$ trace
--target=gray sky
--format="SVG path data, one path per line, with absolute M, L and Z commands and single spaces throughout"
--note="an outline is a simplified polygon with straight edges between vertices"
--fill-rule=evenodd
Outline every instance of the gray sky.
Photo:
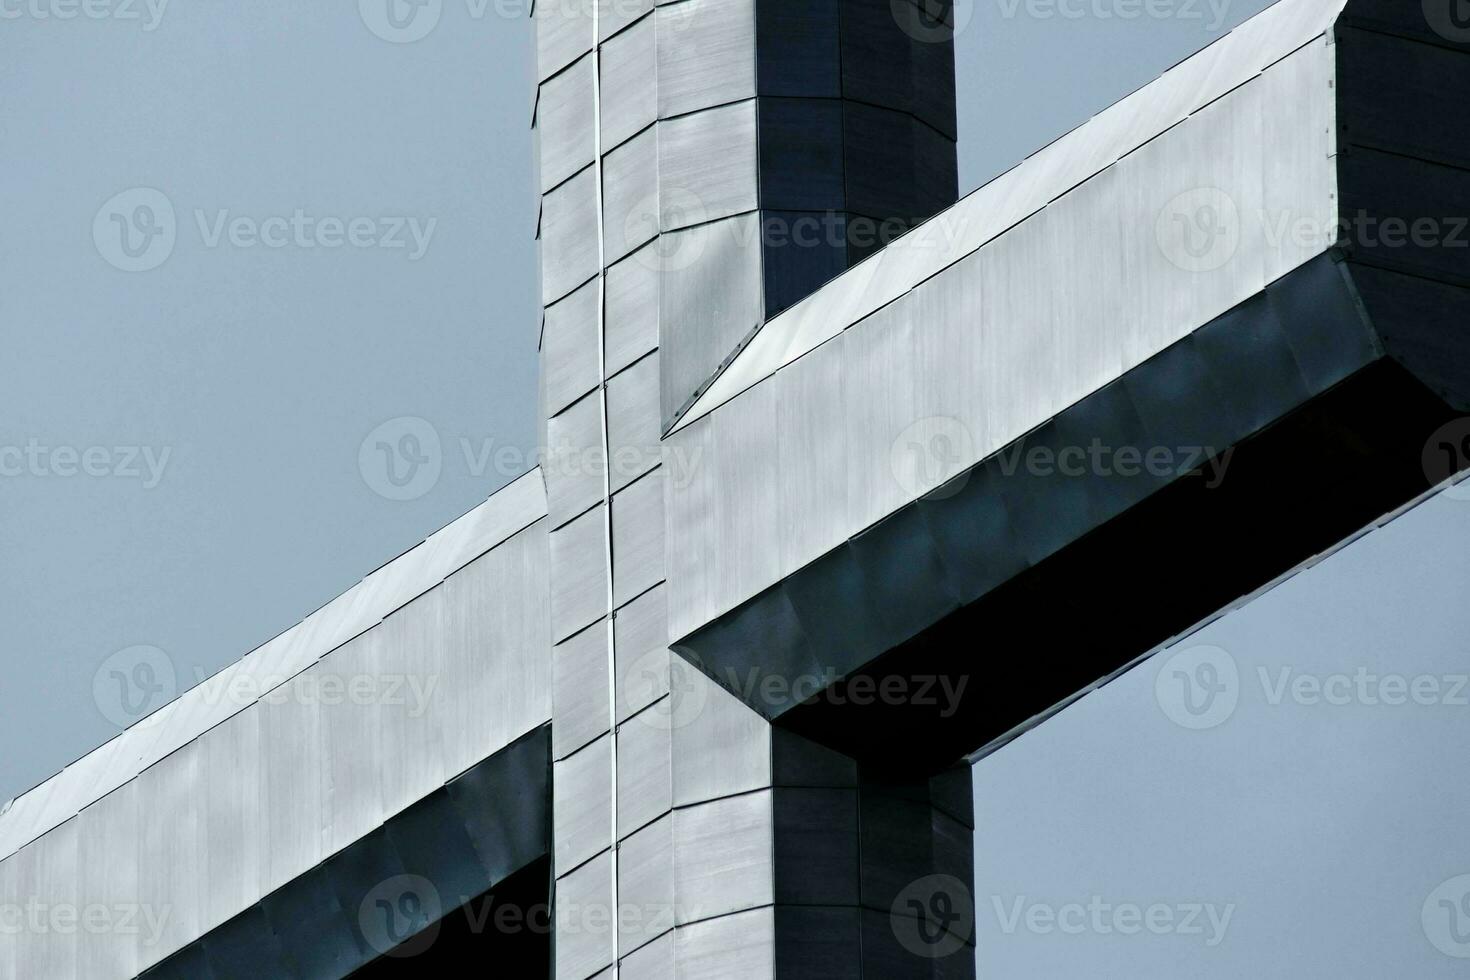
M 1466 586 L 1470 579 L 1470 483 L 1463 483 L 1180 642 L 976 765 L 976 905 L 980 976 L 1128 980 L 1140 977 L 1279 978 L 1464 977 L 1470 942 L 1470 841 L 1464 832 L 1470 797 L 1462 763 L 1470 744 Z M 1179 670 L 1189 679 L 1210 678 L 1224 692 L 1212 703 L 1192 686 L 1197 716 L 1181 710 Z M 1153 929 L 1137 927 L 1139 911 L 1157 905 Z M 1207 549 L 1189 548 L 1181 566 L 1207 559 Z M 1185 923 L 1191 906 L 1201 906 L 1194 930 Z M 1215 673 L 1199 674 L 1208 657 Z
M 288 626 L 521 473 L 535 440 L 537 297 L 530 134 L 531 30 L 527 20 L 498 16 L 517 4 L 446 0 L 437 29 L 415 44 L 390 44 L 372 34 L 351 2 L 219 4 L 99 1 L 103 18 L 56 19 L 51 0 L 0 2 L 0 269 L 0 473 L 0 538 L 1 800 L 22 791 L 110 737 L 118 728 L 92 690 L 97 668 L 114 653 L 145 645 L 165 652 L 182 690 Z M 1119 19 L 1131 4 L 985 0 L 964 6 L 958 43 L 961 190 L 971 190 L 1267 4 L 1165 0 L 1163 18 Z M 359 468 L 359 450 L 373 454 L 380 425 L 402 417 L 425 419 L 441 440 L 443 464 L 436 480 L 399 489 L 369 484 Z M 163 207 L 175 211 L 176 238 L 153 236 Z M 391 442 L 416 430 L 399 425 L 385 432 Z

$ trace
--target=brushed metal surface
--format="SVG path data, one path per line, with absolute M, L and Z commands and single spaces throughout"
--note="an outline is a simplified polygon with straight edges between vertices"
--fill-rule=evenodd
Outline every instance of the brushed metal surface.
M 674 876 L 675 914 L 679 925 L 772 904 L 773 900 L 773 841 L 772 796 L 769 789 L 675 810 L 673 816 Z
M 602 429 L 602 410 L 599 396 L 594 393 L 583 398 L 547 422 L 547 446 L 542 466 L 546 482 L 549 520 L 553 528 L 558 529 L 603 498 L 604 456 Z
M 586 980 L 614 961 L 615 907 L 611 852 L 600 856 L 558 880 L 555 898 L 555 977 L 559 980 Z
M 667 421 L 713 373 L 739 341 L 752 331 L 764 318 L 758 217 L 752 213 L 662 235 L 659 242 L 660 253 L 666 256 L 659 282 L 659 341 L 662 371 L 661 412 Z
M 609 730 L 609 681 L 607 665 L 607 627 L 604 619 L 556 646 L 552 651 L 554 687 L 553 723 L 553 752 L 555 758 L 562 759 L 585 746 Z
M 658 232 L 658 129 L 649 128 L 605 155 L 603 165 L 604 216 L 603 229 L 606 262 L 611 263 L 650 241 Z
M 608 614 L 606 551 L 603 503 L 550 534 L 550 560 L 557 573 L 551 583 L 550 604 L 553 642 L 560 642 Z
M 660 6 L 655 15 L 657 26 L 658 92 L 659 119 L 665 119 L 755 96 L 755 0 L 724 0 L 718 3 L 695 1 Z
M 678 675 L 686 686 L 682 696 L 689 699 L 672 713 L 672 785 L 674 806 L 681 807 L 749 792 L 771 786 L 771 726 L 736 697 L 696 671 L 687 670 Z
M 598 271 L 596 169 L 589 167 L 544 195 L 540 229 L 543 306 L 550 306 L 596 275 Z
M 753 211 L 758 205 L 758 150 L 756 136 L 756 101 L 751 99 L 662 121 L 657 128 L 657 169 L 662 231 L 674 231 L 686 226 Z M 698 207 L 681 208 L 668 205 L 692 198 L 698 202 Z
M 541 353 L 542 375 L 545 383 L 546 417 L 552 418 L 595 389 L 600 379 L 600 366 L 597 359 L 598 299 L 598 284 L 594 281 L 584 285 L 564 300 L 546 310 Z
M 593 0 L 552 0 L 536 3 L 534 12 L 537 58 L 536 68 L 538 81 L 544 81 L 567 67 L 592 49 L 594 41 L 593 28 Z
M 610 267 L 606 277 L 605 332 L 606 376 L 612 377 L 658 346 L 659 318 L 659 291 L 658 242 L 654 242 Z
M 616 661 L 616 693 L 620 723 L 669 692 L 667 633 L 666 585 L 660 585 L 618 610 L 615 617 Z
M 600 56 L 602 77 L 601 138 L 604 152 L 612 150 L 656 121 L 658 112 L 657 61 L 654 16 L 642 15 L 642 20 L 603 43 Z M 627 8 L 629 0 L 613 0 L 608 6 Z
M 618 859 L 619 953 L 625 956 L 674 928 L 673 815 L 665 815 L 620 843 Z
M 537 131 L 539 143 L 540 189 L 544 194 L 592 163 L 595 154 L 594 139 L 593 57 L 588 53 L 567 69 L 541 85 L 537 106 Z
M 775 980 L 775 914 L 772 908 L 762 908 L 677 928 L 675 935 L 676 976 L 683 980 Z
M 649 473 L 616 494 L 612 502 L 613 534 L 613 577 L 615 606 L 620 606 L 664 580 L 665 565 L 664 520 L 664 469 Z
M 672 801 L 671 737 L 669 727 L 664 721 L 664 716 L 653 714 L 648 717 L 636 716 L 621 726 L 617 734 L 618 768 L 617 820 L 619 837 L 624 839 L 671 809 Z M 657 713 L 658 706 L 652 706 L 645 711 Z
M 658 465 L 662 458 L 662 445 L 659 415 L 659 357 L 656 351 L 609 380 L 607 388 L 611 478 L 611 489 L 616 492 Z
M 611 846 L 612 804 L 612 737 L 605 735 L 569 757 L 553 762 L 554 799 L 558 802 L 554 809 L 554 858 L 558 877 L 564 876 Z
M 674 934 L 669 932 L 623 958 L 620 965 L 620 980 L 675 980 Z

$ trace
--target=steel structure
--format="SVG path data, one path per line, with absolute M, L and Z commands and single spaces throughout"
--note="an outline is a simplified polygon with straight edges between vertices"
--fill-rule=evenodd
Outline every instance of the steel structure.
M 1470 43 L 1413 5 L 1379 0 L 1284 0 L 957 203 L 951 12 L 908 0 L 539 1 L 537 23 L 544 459 L 540 467 L 269 643 L 15 801 L 0 815 L 0 908 L 137 906 L 168 913 L 156 932 L 23 930 L 0 936 L 0 975 L 18 977 L 336 977 L 416 968 L 429 937 L 508 965 L 547 962 L 557 978 L 974 977 L 973 933 L 953 911 L 970 894 L 973 860 L 969 759 L 1038 723 L 1059 706 L 1425 491 L 1424 439 L 1470 407 L 1470 264 L 1444 242 L 1363 235 L 1364 222 L 1440 222 L 1470 212 L 1470 127 L 1443 124 L 1446 94 L 1470 89 Z M 452 914 L 496 893 L 554 905 L 554 928 L 494 936 L 455 933 Z M 424 710 L 309 696 L 325 681 L 386 674 L 437 678 Z M 1185 466 L 1037 470 L 1097 446 L 1197 449 Z M 1213 560 L 1186 579 L 1152 556 L 1205 536 Z M 1045 662 L 1018 651 L 1040 622 L 1051 632 Z

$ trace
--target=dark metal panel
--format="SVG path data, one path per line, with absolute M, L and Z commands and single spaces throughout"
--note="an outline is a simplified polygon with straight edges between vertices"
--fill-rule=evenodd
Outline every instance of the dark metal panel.
M 756 0 L 757 64 L 757 82 L 761 96 L 802 96 L 834 99 L 841 95 L 839 0 Z
M 542 726 L 448 784 L 449 792 L 491 881 L 501 880 L 550 851 L 551 767 L 549 726 Z
M 846 203 L 843 182 L 843 123 L 841 102 L 829 99 L 764 98 L 759 101 L 760 205 L 766 211 L 843 211 Z
M 775 880 L 774 894 L 777 905 L 832 905 L 856 906 L 859 900 L 858 877 L 859 864 L 858 811 L 858 792 L 854 789 L 778 788 L 773 791 Z
M 261 901 L 267 924 L 289 965 L 289 974 L 296 977 L 328 980 L 344 976 L 360 963 L 364 950 L 357 945 L 346 913 L 339 903 L 325 867 L 318 866 L 290 882 Z M 355 906 L 350 913 L 355 916 L 359 911 Z

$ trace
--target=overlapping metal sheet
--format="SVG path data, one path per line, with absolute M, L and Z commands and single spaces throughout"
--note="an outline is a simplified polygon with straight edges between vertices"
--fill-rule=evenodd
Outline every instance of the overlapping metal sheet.
M 819 329 L 822 293 L 766 326 L 667 439 L 670 449 L 705 459 L 668 499 L 671 637 L 681 638 L 978 461 L 1264 288 L 1269 274 L 1328 249 L 1338 181 L 1326 134 L 1334 124 L 1332 48 L 1319 36 L 968 256 L 926 276 L 921 228 L 832 285 L 862 289 L 862 301 L 841 308 L 863 317 L 845 331 L 836 320 Z M 729 401 L 748 362 L 766 369 L 793 354 L 798 358 Z M 808 352 L 784 345 L 780 326 L 788 317 L 821 346 Z M 1306 240 L 1276 234 L 1282 220 L 1317 230 Z M 1220 229 L 1198 226 L 1218 214 Z
M 1138 91 L 1123 99 L 905 236 L 767 323 L 685 415 L 680 424 L 692 422 L 961 258 L 1045 207 L 1226 94 L 1254 80 L 1266 69 L 1328 31 L 1343 9 L 1346 0 L 1282 0 Z M 1290 97 L 1268 103 L 1275 132 L 1259 135 L 1239 150 L 1260 150 L 1262 137 L 1287 138 L 1302 147 L 1305 134 L 1326 138 L 1333 128 L 1320 112 L 1331 104 L 1326 77 L 1295 86 Z M 1298 156 L 1279 156 L 1271 162 L 1272 169 L 1310 164 Z M 1300 169 L 1278 189 L 1300 188 Z M 1290 70 L 1306 72 L 1315 70 L 1297 61 Z M 1190 163 L 1210 163 L 1204 158 L 1192 157 Z

